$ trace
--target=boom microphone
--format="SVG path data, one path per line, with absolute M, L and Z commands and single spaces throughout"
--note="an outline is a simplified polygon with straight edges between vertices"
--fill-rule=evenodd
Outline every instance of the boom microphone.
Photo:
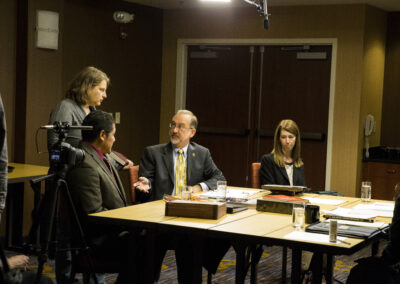
M 52 130 L 53 129 L 66 129 L 64 128 L 70 129 L 87 130 L 93 130 L 93 126 L 80 126 L 65 124 L 61 124 L 57 122 L 52 125 L 46 125 L 40 126 L 40 129 Z

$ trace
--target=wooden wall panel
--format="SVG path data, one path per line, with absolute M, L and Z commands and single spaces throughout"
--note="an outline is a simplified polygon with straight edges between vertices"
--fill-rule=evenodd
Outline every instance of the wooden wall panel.
M 116 142 L 114 148 L 128 156 L 133 162 L 138 163 L 144 147 L 150 145 L 158 143 L 161 82 L 162 30 L 162 10 L 118 1 L 86 1 L 67 1 L 65 7 L 63 46 L 63 80 L 62 93 L 56 94 L 61 98 L 68 83 L 76 72 L 86 66 L 91 65 L 101 69 L 108 74 L 111 79 L 111 86 L 107 92 L 108 97 L 99 109 L 114 113 L 121 112 L 121 124 L 117 125 Z M 113 19 L 113 11 L 121 10 L 136 14 L 133 23 L 123 25 L 116 23 Z M 128 34 L 127 39 L 123 40 L 119 38 L 119 30 L 122 25 Z
M 400 132 L 398 131 L 400 123 L 400 76 L 400 36 L 399 38 L 400 30 L 400 12 L 389 14 L 388 21 L 387 43 L 385 67 L 384 94 L 382 106 L 382 124 L 381 145 L 395 147 L 400 147 Z
M 132 4 L 121 1 L 67 0 L 32 0 L 27 3 L 27 36 L 26 95 L 20 99 L 26 101 L 26 119 L 22 119 L 26 139 L 22 139 L 25 152 L 21 162 L 44 165 L 48 165 L 48 153 L 37 154 L 35 132 L 42 125 L 47 124 L 51 110 L 64 96 L 67 84 L 74 74 L 87 65 L 92 65 L 104 70 L 111 78 L 112 86 L 109 90 L 109 97 L 100 109 L 110 112 L 121 111 L 121 124 L 117 126 L 117 140 L 115 147 L 134 161 L 138 163 L 144 146 L 158 143 L 161 75 L 162 10 Z M 50 10 L 60 13 L 59 38 L 59 50 L 50 50 L 35 48 L 35 40 L 36 10 Z M 114 22 L 112 15 L 115 10 L 125 10 L 136 14 L 135 22 L 127 26 L 128 38 L 123 42 L 118 36 L 120 25 Z M 32 192 L 27 184 L 25 197 L 24 218 L 28 226 L 32 207 Z M 46 131 L 40 130 L 38 136 L 39 150 L 46 151 Z M 127 174 L 122 174 L 125 188 L 128 184 Z M 19 100 L 15 107 L 18 112 Z M 25 234 L 29 227 L 24 227 Z

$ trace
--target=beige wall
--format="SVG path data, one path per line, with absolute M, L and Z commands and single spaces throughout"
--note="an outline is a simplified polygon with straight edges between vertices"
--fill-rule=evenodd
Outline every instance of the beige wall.
M 366 139 L 364 137 L 364 119 L 367 114 L 372 114 L 376 120 L 376 132 L 369 137 L 369 147 L 379 146 L 381 142 L 381 132 L 382 110 L 385 55 L 386 44 L 387 14 L 384 12 L 367 6 L 366 12 L 363 59 L 361 105 L 359 131 L 359 148 L 357 162 L 358 168 L 362 167 L 362 150 L 365 146 Z M 357 171 L 359 182 L 361 178 L 361 171 Z M 360 187 L 359 185 L 356 192 L 359 192 Z
M 386 13 L 382 11 L 368 7 L 366 15 L 365 34 L 363 73 L 362 94 L 362 105 L 360 130 L 363 138 L 363 127 L 364 119 L 366 114 L 372 114 L 379 123 L 382 117 L 382 108 L 383 86 L 384 74 L 385 56 L 387 17 Z M 370 147 L 376 146 L 380 146 L 381 126 L 378 122 L 376 126 L 376 131 L 370 138 Z
M 339 5 L 335 6 L 271 7 L 270 27 L 268 31 L 263 29 L 263 20 L 254 8 L 187 10 L 173 10 L 164 12 L 163 54 L 161 107 L 160 128 L 160 142 L 167 141 L 167 125 L 174 111 L 175 105 L 177 39 L 225 38 L 230 39 L 244 39 L 267 38 L 271 39 L 320 38 L 337 38 L 337 48 L 336 76 L 334 84 L 334 100 L 332 158 L 331 167 L 331 188 L 349 196 L 355 196 L 358 187 L 360 172 L 360 149 L 361 104 L 365 65 L 364 61 L 365 37 L 370 34 L 366 30 L 366 18 L 374 14 L 385 14 L 363 5 Z

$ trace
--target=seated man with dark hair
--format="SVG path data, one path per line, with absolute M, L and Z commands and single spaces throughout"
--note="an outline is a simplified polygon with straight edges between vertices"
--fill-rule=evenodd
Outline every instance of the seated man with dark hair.
M 94 130 L 82 131 L 82 141 L 80 145 L 81 149 L 85 152 L 85 156 L 82 162 L 68 172 L 67 179 L 75 205 L 79 214 L 86 238 L 95 255 L 106 255 L 114 259 L 120 263 L 122 270 L 118 278 L 117 283 L 134 283 L 135 269 L 131 263 L 133 258 L 132 253 L 129 249 L 134 242 L 129 233 L 115 226 L 112 230 L 87 223 L 87 215 L 96 212 L 124 207 L 127 205 L 125 193 L 123 186 L 117 171 L 114 167 L 107 159 L 104 155 L 110 153 L 114 142 L 116 129 L 112 116 L 108 113 L 102 111 L 96 110 L 87 115 L 83 122 L 82 126 L 92 126 Z

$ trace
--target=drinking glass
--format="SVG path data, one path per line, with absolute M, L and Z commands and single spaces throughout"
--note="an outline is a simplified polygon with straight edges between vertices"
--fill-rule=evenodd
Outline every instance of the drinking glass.
M 191 200 L 192 191 L 192 187 L 190 186 L 183 186 L 181 193 L 181 199 L 184 200 Z
M 226 202 L 227 183 L 226 181 L 217 181 L 216 200 L 219 202 Z
M 365 203 L 366 203 L 370 202 L 371 198 L 371 182 L 369 181 L 362 181 L 361 188 L 361 201 Z
M 297 230 L 302 230 L 300 229 L 304 228 L 305 222 L 305 203 L 295 203 L 294 205 L 293 203 L 292 220 L 292 224 L 296 229 Z

